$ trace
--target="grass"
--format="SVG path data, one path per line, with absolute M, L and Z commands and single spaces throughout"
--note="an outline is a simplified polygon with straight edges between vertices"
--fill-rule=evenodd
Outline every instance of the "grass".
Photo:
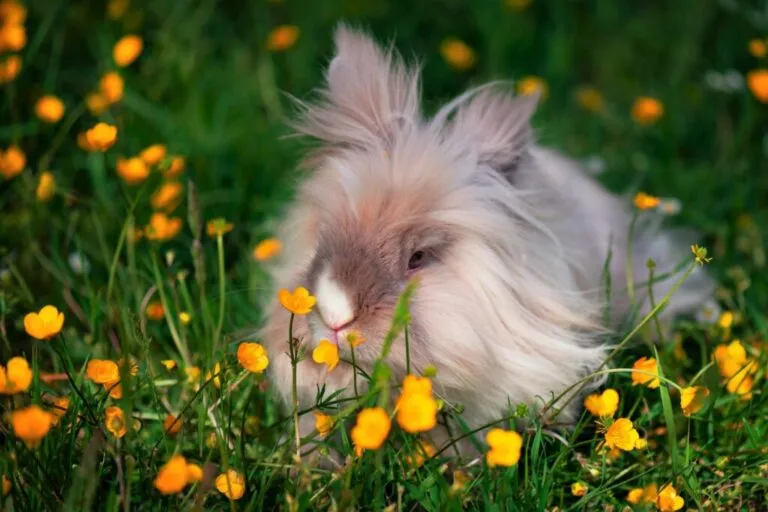
M 212 0 L 132 2 L 122 17 L 109 18 L 105 2 L 28 1 L 23 68 L 17 79 L 0 86 L 0 148 L 18 144 L 28 159 L 20 175 L 0 182 L 0 360 L 25 356 L 35 373 L 29 391 L 0 398 L 3 414 L 59 396 L 70 397 L 69 411 L 35 448 L 15 437 L 8 421 L 1 422 L 0 469 L 12 486 L 2 501 L 8 510 L 314 509 L 539 510 L 624 509 L 630 489 L 672 483 L 689 508 L 697 510 L 760 510 L 768 500 L 768 409 L 765 377 L 768 298 L 765 264 L 768 188 L 766 173 L 768 109 L 738 79 L 767 64 L 746 51 L 749 39 L 766 37 L 766 20 L 754 1 L 619 2 L 615 1 L 525 2 L 430 0 L 425 2 L 355 1 L 216 2 Z M 287 95 L 305 98 L 319 82 L 331 51 L 330 30 L 339 19 L 366 24 L 382 41 L 395 36 L 398 49 L 423 59 L 425 104 L 428 111 L 470 86 L 492 78 L 543 77 L 550 91 L 534 121 L 541 142 L 605 167 L 599 178 L 614 191 L 630 194 L 637 190 L 680 200 L 684 208 L 668 222 L 698 229 L 713 261 L 708 267 L 719 280 L 718 301 L 735 319 L 731 327 L 691 318 L 679 321 L 672 335 L 676 341 L 655 347 L 648 341 L 652 318 L 610 359 L 606 385 L 622 396 L 616 416 L 630 418 L 649 446 L 613 457 L 596 451 L 604 435 L 586 411 L 574 431 L 553 433 L 526 408 L 513 403 L 509 419 L 529 417 L 519 463 L 509 469 L 456 460 L 449 446 L 417 468 L 405 460 L 416 451 L 415 438 L 394 426 L 385 447 L 355 459 L 347 434 L 359 405 L 375 405 L 390 391 L 385 359 L 371 376 L 374 390 L 344 411 L 337 448 L 350 459 L 333 471 L 294 465 L 293 419 L 279 407 L 265 377 L 244 373 L 234 355 L 243 334 L 263 320 L 257 305 L 268 282 L 251 249 L 270 234 L 300 175 L 294 168 L 303 147 L 288 134 L 282 118 L 292 110 Z M 134 240 L 132 233 L 150 220 L 150 197 L 164 179 L 160 171 L 130 187 L 115 173 L 118 155 L 131 156 L 157 142 L 186 159 L 184 199 L 173 214 L 184 220 L 181 232 L 167 241 Z M 136 63 L 119 70 L 125 81 L 124 98 L 96 117 L 82 103 L 112 64 L 111 45 L 128 32 L 142 35 L 146 46 Z M 716 347 L 739 338 L 759 368 L 750 400 L 728 391 L 711 357 Z M 176 452 L 204 467 L 203 481 L 165 497 L 152 486 L 159 469 Z M 138 374 L 122 371 L 123 398 L 115 399 L 84 376 L 87 360 L 129 357 L 138 362 Z M 51 303 L 67 315 L 62 333 L 47 343 L 25 334 L 23 317 Z M 81 150 L 75 136 L 100 120 L 118 126 L 117 143 L 105 153 Z M 452 69 L 439 55 L 441 40 L 457 36 L 477 52 L 476 66 L 462 73 Z M 689 418 L 681 415 L 678 388 L 694 381 L 711 392 L 704 409 Z M 230 466 L 247 477 L 244 496 L 232 502 L 212 487 L 214 478 Z M 632 386 L 629 369 L 642 356 L 658 358 L 661 387 Z M 68 109 L 60 122 L 47 125 L 34 116 L 34 104 L 43 93 L 59 95 Z M 629 113 L 638 96 L 659 98 L 665 114 L 650 126 L 639 126 Z M 269 52 L 264 41 L 279 24 L 298 25 L 301 37 L 287 52 Z M 105 409 L 116 405 L 141 424 L 118 439 L 104 424 Z M 584 110 L 576 93 L 585 84 L 598 88 L 606 104 L 598 113 Z M 35 191 L 43 170 L 53 171 L 58 188 L 50 201 L 37 201 Z M 234 224 L 232 233 L 207 238 L 204 223 L 219 216 Z M 168 412 L 180 416 L 181 430 L 172 436 L 162 424 Z M 201 367 L 201 380 L 189 384 L 183 368 Z M 716 87 L 729 69 L 736 78 L 731 90 Z M 579 480 L 589 487 L 584 497 L 572 496 L 571 485 Z M 455 469 L 467 477 L 465 486 L 452 485 Z M 635 319 L 620 336 L 628 335 L 644 319 Z M 182 310 L 192 315 L 188 325 L 178 320 Z M 339 399 L 320 396 L 323 409 Z M 176 368 L 168 371 L 159 361 L 174 360 Z

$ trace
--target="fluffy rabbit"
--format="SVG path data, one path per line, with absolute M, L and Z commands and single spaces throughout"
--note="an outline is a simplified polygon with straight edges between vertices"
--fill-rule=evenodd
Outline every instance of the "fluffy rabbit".
M 313 313 L 295 320 L 294 332 L 309 353 L 323 339 L 337 341 L 342 358 L 350 356 L 344 335 L 356 329 L 368 340 L 356 349 L 357 364 L 368 370 L 381 349 L 381 338 L 390 325 L 393 305 L 411 276 L 421 280 L 412 304 L 410 338 L 412 372 L 419 373 L 430 364 L 438 368 L 434 391 L 449 404 L 463 404 L 465 421 L 472 427 L 500 418 L 508 408 L 522 402 L 537 407 L 598 367 L 604 359 L 606 297 L 604 271 L 610 253 L 611 314 L 616 321 L 631 309 L 626 292 L 627 233 L 632 213 L 627 201 L 606 191 L 565 157 L 536 145 L 529 122 L 536 106 L 536 97 L 516 97 L 488 86 L 469 91 L 426 119 L 420 111 L 418 70 L 407 67 L 393 51 L 380 49 L 368 36 L 341 25 L 335 33 L 336 53 L 327 70 L 327 84 L 320 103 L 305 106 L 296 126 L 297 132 L 321 143 L 305 162 L 308 173 L 282 227 L 283 255 L 271 271 L 277 288 L 307 287 L 318 299 Z M 673 271 L 693 255 L 681 236 L 659 231 L 651 214 L 636 225 L 633 256 L 635 281 L 647 280 L 646 260 L 655 259 L 658 274 Z M 287 404 L 291 403 L 291 367 L 287 352 L 289 314 L 275 302 L 267 310 L 268 318 L 261 335 L 271 356 L 271 380 Z M 352 386 L 352 369 L 343 362 L 330 374 L 308 357 L 298 367 L 298 392 L 302 409 L 314 406 L 318 387 L 326 384 L 328 392 Z M 693 310 L 712 294 L 712 281 L 698 269 L 674 296 L 663 314 L 667 317 Z M 404 341 L 398 339 L 388 359 L 399 380 L 406 374 Z M 654 286 L 655 298 L 665 295 L 678 275 Z M 573 419 L 579 407 L 566 407 L 559 419 Z M 312 433 L 311 415 L 306 415 L 302 435 Z M 644 286 L 636 288 L 635 303 L 644 302 Z

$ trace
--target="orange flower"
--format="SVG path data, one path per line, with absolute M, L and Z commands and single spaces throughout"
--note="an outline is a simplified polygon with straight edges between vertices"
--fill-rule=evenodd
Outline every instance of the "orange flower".
M 661 202 L 660 198 L 649 195 L 643 192 L 640 192 L 635 195 L 634 199 L 634 203 L 637 208 L 641 210 L 645 210 L 652 209 L 658 207 Z
M 48 202 L 53 196 L 56 189 L 56 183 L 55 176 L 49 171 L 45 171 L 40 174 L 37 187 L 36 188 L 36 198 L 41 202 Z
M 706 400 L 710 393 L 708 388 L 699 386 L 695 386 L 693 387 L 686 387 L 681 390 L 681 398 L 680 396 L 681 408 L 685 416 L 690 416 L 702 409 Z
M 535 76 L 528 76 L 520 79 L 517 84 L 517 90 L 519 95 L 526 96 L 532 95 L 538 93 L 540 94 L 541 99 L 545 99 L 548 95 L 548 85 L 542 78 Z
M 180 455 L 174 455 L 161 467 L 154 481 L 154 487 L 164 495 L 180 493 L 189 482 L 189 476 L 188 465 L 185 458 Z
M 0 61 L 0 84 L 11 82 L 17 77 L 21 70 L 22 66 L 22 59 L 15 54 Z
M 103 152 L 110 148 L 114 144 L 117 139 L 117 127 L 101 122 L 85 132 L 85 140 L 90 151 L 98 151 Z
M 88 378 L 97 384 L 107 384 L 119 381 L 119 367 L 114 361 L 97 359 L 91 359 L 88 363 L 86 369 L 86 377 Z
M 199 465 L 192 463 L 187 463 L 187 475 L 189 483 L 194 483 L 198 482 L 202 480 L 204 474 L 202 469 Z
M 346 341 L 353 347 L 357 347 L 362 344 L 367 340 L 365 338 L 359 331 L 353 330 L 346 335 Z
M 110 103 L 104 95 L 100 92 L 92 92 L 86 95 L 86 105 L 88 109 L 94 116 L 98 116 L 105 112 L 109 106 Z
M 749 376 L 746 371 L 743 371 L 730 378 L 727 382 L 726 387 L 729 392 L 739 395 L 741 400 L 750 400 L 752 397 L 752 390 L 754 383 L 753 377 Z
M 619 395 L 617 391 L 609 388 L 602 392 L 602 394 L 592 394 L 586 397 L 584 401 L 584 404 L 588 411 L 592 414 L 599 417 L 613 417 L 617 410 L 619 402 Z
M 58 98 L 52 95 L 46 95 L 39 99 L 35 106 L 35 112 L 38 117 L 45 122 L 50 123 L 57 123 L 62 117 L 64 115 L 65 109 L 64 103 Z
M 667 485 L 662 488 L 656 499 L 656 505 L 661 512 L 673 512 L 681 509 L 684 505 L 684 499 L 678 495 L 676 489 L 671 485 Z
M 339 360 L 339 354 L 337 345 L 325 339 L 323 339 L 313 351 L 312 356 L 313 361 L 318 364 L 327 364 L 327 371 L 330 372 L 334 370 L 338 364 Z
M 215 480 L 215 488 L 231 500 L 239 500 L 244 495 L 245 489 L 245 477 L 233 469 L 229 469 L 226 473 L 221 473 Z
M 0 24 L 19 25 L 23 24 L 25 22 L 27 13 L 26 8 L 21 4 L 13 0 L 9 0 L 0 2 Z
M 765 57 L 768 53 L 768 45 L 766 45 L 766 42 L 760 39 L 753 39 L 748 42 L 748 49 L 750 54 L 756 58 L 760 58 Z
M 169 167 L 165 174 L 166 178 L 171 179 L 178 177 L 184 171 L 186 166 L 186 162 L 184 158 L 179 156 L 176 156 L 171 159 Z
M 397 414 L 397 421 L 401 428 L 407 432 L 412 433 L 425 432 L 430 430 L 436 426 L 436 418 L 438 407 L 436 400 L 430 395 L 417 393 L 402 395 L 398 401 Z
M 657 361 L 653 358 L 642 357 L 635 362 L 633 366 L 634 371 L 631 373 L 632 377 L 633 385 L 647 385 L 648 388 L 655 389 L 659 387 L 660 383 L 658 376 L 658 372 Z
M 376 450 L 380 448 L 388 436 L 391 426 L 391 421 L 385 410 L 381 407 L 365 408 L 358 414 L 355 425 L 352 429 L 350 435 L 356 451 L 360 452 L 365 449 Z
M 486 455 L 486 461 L 490 467 L 498 466 L 507 467 L 513 466 L 517 464 L 520 458 L 522 445 L 522 438 L 517 432 L 504 430 L 499 428 L 495 428 L 490 430 L 486 436 L 486 442 L 489 446 L 489 450 Z
M 636 99 L 632 109 L 632 117 L 639 125 L 651 125 L 660 119 L 664 113 L 664 109 L 663 105 L 658 99 L 650 97 L 640 97 Z
M 145 234 L 149 240 L 165 241 L 174 238 L 179 232 L 182 226 L 182 222 L 180 218 L 170 217 L 160 212 L 156 212 L 151 216 L 149 224 L 145 229 Z
M 435 455 L 437 451 L 434 445 L 425 440 L 419 440 L 415 443 L 414 450 L 414 454 L 406 456 L 405 461 L 410 467 L 416 468 L 421 467 L 424 463 Z
M 168 370 L 172 370 L 172 369 L 176 368 L 177 364 L 174 360 L 162 360 L 161 363 Z
M 253 255 L 254 259 L 261 262 L 271 259 L 281 252 L 282 246 L 281 241 L 276 238 L 270 238 L 262 241 L 254 248 Z
M 183 421 L 182 419 L 170 414 L 168 414 L 165 419 L 163 425 L 164 430 L 170 435 L 176 435 L 181 429 L 183 425 Z
M 26 359 L 22 357 L 13 357 L 7 363 L 7 367 L 0 365 L 0 393 L 10 395 L 24 392 L 28 390 L 31 384 L 33 378 L 33 374 Z
M 604 108 L 604 98 L 597 88 L 590 86 L 584 86 L 579 89 L 576 94 L 577 100 L 580 106 L 584 109 L 590 112 L 601 112 Z
M 16 146 L 9 146 L 5 152 L 0 149 L 0 174 L 6 179 L 11 179 L 15 177 L 23 171 L 26 165 L 26 156 L 20 148 Z
M 24 318 L 24 324 L 27 334 L 39 340 L 48 340 L 60 332 L 63 326 L 64 320 L 64 315 L 56 307 L 48 305 L 42 308 L 38 313 L 32 312 L 27 314 Z
M 12 488 L 12 484 L 10 479 L 7 476 L 3 474 L 2 477 L 2 496 L 7 496 L 10 492 Z
M 768 103 L 768 69 L 758 69 L 749 72 L 747 75 L 747 85 L 755 97 L 762 103 Z
M 300 29 L 294 25 L 281 25 L 272 30 L 269 35 L 267 41 L 267 47 L 269 51 L 277 52 L 284 51 L 294 46 L 298 39 L 300 34 Z
M 469 47 L 466 43 L 456 38 L 447 38 L 440 44 L 440 53 L 449 66 L 458 71 L 465 71 L 473 67 L 476 61 L 476 55 L 473 49 Z
M 609 427 L 605 433 L 605 446 L 612 450 L 615 447 L 625 451 L 630 451 L 634 449 L 639 436 L 632 423 L 628 418 L 619 418 Z
M 152 208 L 159 209 L 173 210 L 177 206 L 179 197 L 183 190 L 183 186 L 177 182 L 166 182 L 154 193 L 151 199 Z
M 53 416 L 53 425 L 57 425 L 60 420 L 66 413 L 69 407 L 70 403 L 70 399 L 67 397 L 58 397 L 53 400 L 51 411 L 50 411 Z
M 332 431 L 333 425 L 333 421 L 332 417 L 321 412 L 314 412 L 315 420 L 315 428 L 321 437 L 325 437 Z
M 582 497 L 586 495 L 588 490 L 587 484 L 581 481 L 576 481 L 571 486 L 571 495 L 578 497 Z
M 18 410 L 12 412 L 10 418 L 11 424 L 15 435 L 23 440 L 29 447 L 36 446 L 46 436 L 54 422 L 53 415 L 36 405 L 32 405 L 26 408 Z
M 298 287 L 292 293 L 285 289 L 280 290 L 278 294 L 279 301 L 284 308 L 296 315 L 307 315 L 312 309 L 316 302 L 316 298 L 310 294 L 306 288 L 302 287 Z
M 629 503 L 634 505 L 655 503 L 658 495 L 656 483 L 652 483 L 644 488 L 634 488 L 628 492 L 626 499 Z
M 144 162 L 140 158 L 136 157 L 126 159 L 121 157 L 117 159 L 116 167 L 118 175 L 129 185 L 136 185 L 144 181 L 148 177 L 150 173 L 149 169 Z
M 124 412 L 121 408 L 114 406 L 106 407 L 105 416 L 105 424 L 108 431 L 118 438 L 122 438 L 127 432 L 127 426 Z
M 730 378 L 743 370 L 751 374 L 755 373 L 758 369 L 753 360 L 747 357 L 746 350 L 740 340 L 735 340 L 727 345 L 718 345 L 714 352 L 714 357 L 721 375 L 726 378 Z
M 103 75 L 99 82 L 99 90 L 102 97 L 106 101 L 108 105 L 116 103 L 123 99 L 124 91 L 124 79 L 116 72 L 112 71 Z
M 155 321 L 161 321 L 164 317 L 164 308 L 160 302 L 151 302 L 147 307 L 145 313 L 148 319 Z
M 113 59 L 117 66 L 122 67 L 128 66 L 136 60 L 141 53 L 143 48 L 143 41 L 139 36 L 133 35 L 126 35 L 117 42 L 113 48 Z
M 139 156 L 147 165 L 151 166 L 159 164 L 165 157 L 167 153 L 167 150 L 165 146 L 161 144 L 155 144 L 146 148 L 141 152 Z
M 0 26 L 0 51 L 6 52 L 18 52 L 26 46 L 27 40 L 26 30 L 24 26 L 20 24 L 9 24 L 11 23 Z
M 241 366 L 248 371 L 255 373 L 261 373 L 266 369 L 269 364 L 269 359 L 265 349 L 260 343 L 244 342 L 238 346 L 237 354 L 237 358 Z
M 230 232 L 233 228 L 233 224 L 226 222 L 226 220 L 222 218 L 217 218 L 208 222 L 206 226 L 206 232 L 209 237 L 213 237 L 222 236 L 225 234 Z

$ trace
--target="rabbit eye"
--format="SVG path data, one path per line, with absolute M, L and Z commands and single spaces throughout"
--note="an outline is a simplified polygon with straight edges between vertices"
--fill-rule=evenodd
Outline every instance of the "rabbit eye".
M 413 253 L 409 259 L 408 264 L 408 270 L 414 270 L 418 269 L 422 267 L 426 261 L 426 254 L 424 250 L 420 250 Z

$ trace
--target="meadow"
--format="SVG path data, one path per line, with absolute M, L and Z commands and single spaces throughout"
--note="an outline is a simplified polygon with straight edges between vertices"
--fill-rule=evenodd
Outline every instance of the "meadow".
M 768 280 L 765 276 L 768 215 L 768 7 L 762 0 L 683 0 L 679 1 L 397 0 L 255 0 L 247 3 L 209 0 L 0 0 L 0 467 L 3 510 L 689 510 L 765 511 L 768 501 Z M 569 431 L 555 430 L 532 408 L 515 403 L 487 438 L 476 437 L 479 459 L 456 459 L 450 446 L 432 446 L 429 429 L 457 412 L 432 392 L 430 381 L 440 367 L 401 383 L 389 380 L 385 352 L 369 376 L 371 389 L 352 402 L 323 395 L 316 410 L 294 411 L 279 404 L 265 374 L 270 358 L 252 332 L 264 321 L 260 306 L 270 285 L 263 266 L 281 254 L 275 226 L 302 173 L 296 167 L 307 144 L 291 136 L 285 120 L 294 110 L 293 98 L 310 98 L 331 55 L 333 27 L 341 20 L 360 25 L 422 63 L 424 104 L 429 112 L 472 85 L 504 78 L 518 94 L 543 94 L 534 122 L 539 143 L 564 151 L 637 208 L 663 211 L 670 226 L 690 226 L 702 234 L 685 267 L 705 265 L 718 281 L 716 300 L 694 316 L 679 319 L 663 344 L 654 345 L 655 316 L 629 318 L 624 329 L 604 341 L 614 345 L 602 388 L 587 398 L 579 423 Z M 318 433 L 302 442 L 318 446 L 307 459 L 297 460 L 293 424 L 298 413 L 315 416 Z M 290 290 L 281 293 L 286 315 L 306 314 L 313 301 Z M 408 327 L 408 290 L 396 308 L 389 343 Z M 295 356 L 336 365 L 338 353 L 309 354 L 297 347 Z M 341 463 L 317 465 L 333 449 L 343 454 Z M 523 417 L 528 427 L 515 433 L 515 421 Z M 400 395 L 397 409 L 386 398 Z M 657 312 L 670 297 L 658 297 Z

